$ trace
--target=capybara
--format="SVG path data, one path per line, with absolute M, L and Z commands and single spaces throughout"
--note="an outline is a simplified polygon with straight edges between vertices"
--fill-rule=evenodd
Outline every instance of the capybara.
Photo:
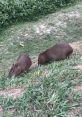
M 52 61 L 56 61 L 63 60 L 70 56 L 71 53 L 72 55 L 73 50 L 71 46 L 67 43 L 60 43 L 58 44 L 57 44 L 43 52 L 39 54 L 38 61 L 38 65 L 40 65 L 51 62 Z
M 30 67 L 32 63 L 30 58 L 29 57 L 26 53 L 24 53 L 20 55 L 17 59 L 15 64 L 13 64 L 9 72 L 9 75 L 8 76 L 10 77 L 14 75 L 14 76 L 18 76 L 22 73 L 28 70 Z

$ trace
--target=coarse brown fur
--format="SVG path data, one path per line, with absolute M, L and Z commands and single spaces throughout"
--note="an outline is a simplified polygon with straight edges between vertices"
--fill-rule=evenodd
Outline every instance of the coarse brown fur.
M 26 53 L 24 53 L 20 55 L 17 59 L 15 64 L 13 64 L 9 72 L 9 77 L 14 76 L 12 75 L 17 76 L 18 76 L 22 73 L 28 70 L 30 67 L 32 63 L 30 58 L 29 57 Z
M 56 61 L 63 60 L 70 56 L 72 54 L 73 50 L 71 46 L 67 43 L 60 43 L 58 44 L 57 44 L 43 52 L 39 54 L 38 61 L 38 65 L 39 65 L 43 64 L 48 63 L 55 60 Z

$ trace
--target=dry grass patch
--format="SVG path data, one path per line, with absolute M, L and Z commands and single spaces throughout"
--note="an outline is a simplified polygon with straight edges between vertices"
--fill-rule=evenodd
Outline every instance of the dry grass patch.
M 79 85 L 78 85 L 74 88 L 74 92 L 78 92 L 78 91 L 82 92 L 82 84 Z
M 82 41 L 76 41 L 78 42 L 74 42 L 70 43 L 70 45 L 74 50 L 75 51 L 80 52 L 78 53 L 82 54 Z
M 69 110 L 67 117 L 79 117 L 78 114 L 80 111 L 80 109 L 78 108 L 74 109 Z
M 5 98 L 9 97 L 13 97 L 11 98 L 15 99 L 20 96 L 23 95 L 24 91 L 24 88 L 14 88 L 10 89 L 2 90 L 0 92 L 0 96 L 4 96 Z
M 82 70 L 82 64 L 77 64 L 79 65 L 75 66 L 75 70 L 76 69 Z

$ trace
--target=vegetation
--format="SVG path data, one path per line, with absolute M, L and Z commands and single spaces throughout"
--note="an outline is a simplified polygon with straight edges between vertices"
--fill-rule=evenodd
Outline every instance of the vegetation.
M 82 9 L 82 1 L 81 3 L 77 5 L 46 16 L 44 18 L 40 19 L 36 22 L 20 23 L 13 25 L 6 30 L 6 29 L 2 32 L 0 34 L 0 107 L 1 105 L 4 111 L 3 113 L 3 117 L 67 117 L 70 112 L 74 112 L 76 117 L 82 117 L 82 90 L 75 90 L 77 86 L 82 86 L 82 71 L 75 69 L 75 66 L 81 63 L 82 63 Z M 77 51 L 75 50 L 70 58 L 62 61 L 56 62 L 54 62 L 50 64 L 42 66 L 35 66 L 35 68 L 30 69 L 28 73 L 26 73 L 19 77 L 14 78 L 13 76 L 10 80 L 7 76 L 9 68 L 14 61 L 20 53 L 25 52 L 29 54 L 34 62 L 34 58 L 37 58 L 38 54 L 42 51 L 60 41 L 63 41 L 71 43 L 75 41 L 76 45 Z M 1 90 L 2 92 L 7 89 L 11 89 L 13 88 L 23 88 L 25 89 L 23 95 L 18 96 L 17 98 L 13 99 L 13 96 L 1 96 Z M 77 48 L 78 45 L 76 41 L 80 41 L 79 42 L 80 49 Z M 13 110 L 15 110 L 13 113 L 9 111 Z
M 3 28 L 3 25 L 7 25 L 13 22 L 15 22 L 21 20 L 31 21 L 32 20 L 36 20 L 39 16 L 51 13 L 51 12 L 55 12 L 56 10 L 65 6 L 67 6 L 75 3 L 81 0 L 0 0 L 0 27 L 2 26 Z

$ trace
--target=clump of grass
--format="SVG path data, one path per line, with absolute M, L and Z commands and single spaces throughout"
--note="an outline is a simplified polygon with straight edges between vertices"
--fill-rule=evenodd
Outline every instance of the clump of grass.
M 14 114 L 14 116 L 22 115 L 22 117 L 25 117 L 26 115 L 35 117 L 34 116 L 38 117 L 42 116 L 45 117 L 49 116 L 51 117 L 55 116 L 60 117 L 58 116 L 65 117 L 66 115 L 69 108 L 70 110 L 70 107 L 76 107 L 76 102 L 78 105 L 78 99 L 81 100 L 81 95 L 79 98 L 77 95 L 76 100 L 74 97 L 74 101 L 70 103 L 69 102 L 69 95 L 71 95 L 71 91 L 72 91 L 74 86 L 81 80 L 82 73 L 80 71 L 74 70 L 72 64 L 74 64 L 74 61 L 71 62 L 73 63 L 70 63 L 71 59 L 69 60 L 67 60 L 56 63 L 55 62 L 46 66 L 39 67 L 38 69 L 32 71 L 32 73 L 33 74 L 29 73 L 29 77 L 27 77 L 28 75 L 28 74 L 23 77 L 23 78 L 21 77 L 18 79 L 15 78 L 13 81 L 14 81 L 11 86 L 12 86 L 18 82 L 17 86 L 21 83 L 19 82 L 23 83 L 22 86 L 27 85 L 26 90 L 22 97 L 18 97 L 18 98 L 14 100 L 10 98 L 11 99 L 7 98 L 8 99 L 3 98 L 0 100 L 2 100 L 0 104 L 2 105 L 5 111 L 6 111 L 11 108 L 13 108 L 16 110 Z M 40 70 L 42 74 L 42 72 L 46 69 L 48 69 L 50 74 L 49 77 L 46 77 L 40 74 L 38 75 L 32 75 L 34 74 Z M 35 81 L 34 83 L 31 83 L 32 79 L 34 79 L 34 77 L 31 77 L 31 75 L 35 76 Z M 77 77 L 79 77 L 78 81 L 74 83 L 73 81 L 77 79 Z M 25 77 L 30 78 L 28 80 L 26 79 L 25 78 Z M 62 65 L 65 64 L 64 66 Z M 26 85 L 25 83 L 26 81 Z M 6 100 L 6 104 L 5 102 Z M 74 104 L 75 102 L 75 106 Z M 12 79 L 11 80 L 12 82 Z

